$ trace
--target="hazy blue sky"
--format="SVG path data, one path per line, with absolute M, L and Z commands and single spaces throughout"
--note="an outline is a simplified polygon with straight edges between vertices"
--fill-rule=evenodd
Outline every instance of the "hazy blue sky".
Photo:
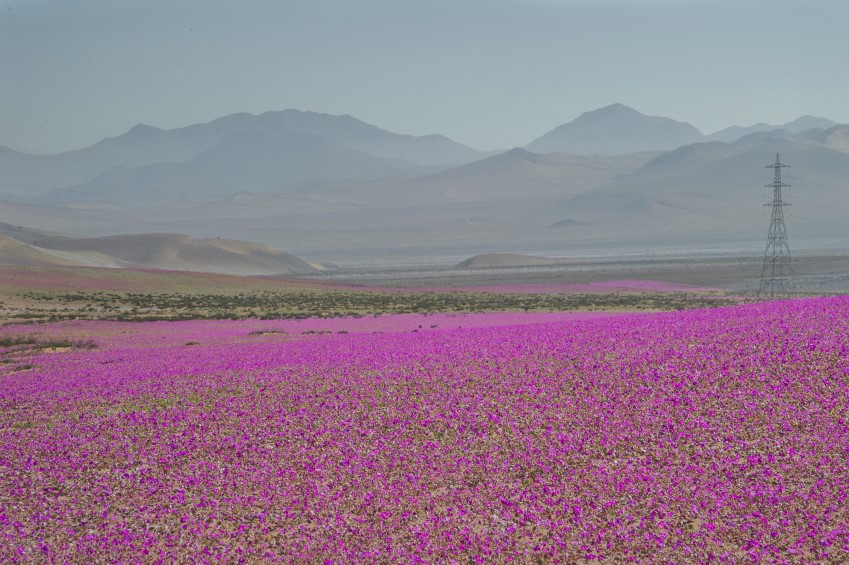
M 849 123 L 849 71 L 849 1 L 840 0 L 125 0 L 0 0 L 0 144 L 28 152 L 48 152 L 85 146 L 107 136 L 118 135 L 139 122 L 169 129 L 229 114 L 293 108 L 353 116 L 391 131 L 414 134 L 441 133 L 479 149 L 519 146 L 582 113 L 618 101 L 643 112 L 687 121 L 708 134 L 729 125 L 748 125 L 760 121 L 780 124 L 807 113 Z

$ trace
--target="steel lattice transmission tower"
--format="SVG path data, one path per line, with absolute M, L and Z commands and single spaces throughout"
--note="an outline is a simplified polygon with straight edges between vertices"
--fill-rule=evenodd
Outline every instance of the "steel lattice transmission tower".
M 772 183 L 764 186 L 773 188 L 773 200 L 763 205 L 772 208 L 768 239 L 764 259 L 760 285 L 759 294 L 769 294 L 782 293 L 788 290 L 790 285 L 788 278 L 792 273 L 791 259 L 785 225 L 783 208 L 791 204 L 783 200 L 782 188 L 791 186 L 782 182 L 782 169 L 790 166 L 780 162 L 778 153 L 775 162 L 765 167 L 774 170 L 774 179 Z

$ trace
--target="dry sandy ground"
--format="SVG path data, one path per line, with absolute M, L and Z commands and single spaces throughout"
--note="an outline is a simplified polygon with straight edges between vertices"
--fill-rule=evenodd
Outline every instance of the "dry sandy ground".
M 202 273 L 61 267 L 0 267 L 0 311 L 48 315 L 58 307 L 75 309 L 81 307 L 63 303 L 61 293 L 169 293 L 173 295 L 206 295 L 237 296 L 243 293 L 255 293 L 297 291 L 352 291 L 397 289 L 401 291 L 444 291 L 465 290 L 476 293 L 578 293 L 611 294 L 621 292 L 682 292 L 725 291 L 738 296 L 754 295 L 758 289 L 763 262 L 762 257 L 719 257 L 721 258 L 596 260 L 574 261 L 565 265 L 484 269 L 428 268 L 404 268 L 372 270 L 342 270 L 308 278 L 278 277 L 247 277 Z M 794 258 L 793 293 L 816 294 L 849 293 L 849 255 L 801 255 Z M 45 302 L 45 293 L 55 298 Z
M 495 287 L 509 285 L 580 285 L 609 281 L 659 281 L 681 285 L 744 292 L 757 290 L 763 264 L 763 256 L 726 256 L 721 257 L 682 259 L 618 259 L 576 260 L 565 264 L 471 269 L 458 269 L 451 266 L 444 267 L 347 269 L 302 277 L 287 276 L 273 277 L 240 276 L 172 271 L 129 271 L 124 269 L 0 267 L 0 287 L 36 290 L 93 290 L 125 292 L 147 292 L 156 291 L 197 292 L 278 289 L 282 286 L 291 288 L 356 289 L 369 286 L 431 289 L 445 287 Z M 849 292 L 849 254 L 811 255 L 794 256 L 792 265 L 795 290 L 805 293 L 833 292 Z
M 685 259 L 650 259 L 594 260 L 574 261 L 564 265 L 486 269 L 421 268 L 415 269 L 346 270 L 322 275 L 317 280 L 356 284 L 397 287 L 449 287 L 547 284 L 583 284 L 604 281 L 647 280 L 727 290 L 735 292 L 754 292 L 758 290 L 764 256 L 727 256 L 725 257 Z M 804 293 L 838 293 L 849 292 L 849 255 L 799 255 L 792 260 L 794 291 Z

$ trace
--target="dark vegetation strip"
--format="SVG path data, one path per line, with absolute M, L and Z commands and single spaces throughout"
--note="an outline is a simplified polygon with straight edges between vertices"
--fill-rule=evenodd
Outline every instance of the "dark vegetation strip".
M 0 336 L 0 348 L 9 348 L 18 350 L 25 349 L 53 349 L 62 348 L 93 349 L 97 347 L 96 343 L 91 340 L 51 339 L 44 339 L 31 335 L 13 335 L 11 336 Z
M 293 319 L 390 314 L 466 313 L 495 311 L 601 311 L 678 310 L 724 306 L 751 300 L 720 294 L 672 292 L 641 293 L 529 294 L 460 292 L 416 292 L 408 293 L 348 291 L 340 292 L 290 292 L 252 292 L 240 294 L 138 293 L 75 292 L 63 293 L 29 293 L 25 296 L 33 305 L 22 311 L 3 313 L 6 323 L 90 319 L 133 321 L 216 319 Z
M 97 349 L 97 343 L 90 339 L 79 340 L 60 338 L 46 338 L 34 335 L 8 335 L 0 337 L 0 376 L 26 371 L 36 368 L 34 364 L 27 362 L 33 357 L 43 352 L 50 351 L 73 349 Z

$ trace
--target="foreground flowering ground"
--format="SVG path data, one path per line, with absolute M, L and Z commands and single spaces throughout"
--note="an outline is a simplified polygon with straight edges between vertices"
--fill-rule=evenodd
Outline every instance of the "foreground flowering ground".
M 139 323 L 135 324 L 84 322 L 3 328 L 5 364 L 0 379 L 0 562 L 443 562 L 847 562 L 849 547 L 849 297 L 789 301 L 711 310 L 576 319 L 567 315 L 497 314 L 470 316 L 405 316 L 340 320 Z M 24 335 L 43 340 L 78 339 L 97 348 L 24 349 L 13 338 Z

